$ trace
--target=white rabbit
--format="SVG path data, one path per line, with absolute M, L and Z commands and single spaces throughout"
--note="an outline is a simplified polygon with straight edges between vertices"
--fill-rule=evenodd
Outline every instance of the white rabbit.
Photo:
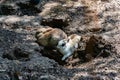
M 58 51 L 62 53 L 64 56 L 63 55 L 62 60 L 64 60 L 71 56 L 78 47 L 79 42 L 81 38 L 82 37 L 76 34 L 73 34 L 69 36 L 68 39 L 66 39 L 60 40 L 57 46 Z

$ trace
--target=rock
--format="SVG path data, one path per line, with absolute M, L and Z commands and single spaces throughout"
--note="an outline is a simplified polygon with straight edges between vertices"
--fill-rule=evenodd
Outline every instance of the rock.
M 54 76 L 50 75 L 44 75 L 39 77 L 41 78 L 38 80 L 52 80 L 56 79 Z
M 95 35 L 91 35 L 93 36 L 90 36 L 89 41 L 86 43 L 85 54 L 87 54 L 86 57 L 89 61 L 90 60 L 93 58 L 100 57 L 98 56 L 106 57 L 112 54 L 112 49 L 114 49 L 111 43 L 106 41 L 105 40 L 102 36 Z
M 51 13 L 51 9 L 59 5 L 60 5 L 60 3 L 54 2 L 50 2 L 46 3 L 43 7 L 43 10 L 42 11 L 39 15 L 43 17 L 46 16 Z
M 19 28 L 23 29 L 27 29 L 30 28 L 31 30 L 31 27 L 34 27 L 35 30 L 36 26 L 41 27 L 39 26 L 41 22 L 41 17 L 39 16 L 22 16 L 22 17 L 14 15 L 13 16 L 9 15 L 11 16 L 4 16 L 0 17 L 0 23 L 3 29 L 4 28 L 17 30 Z
M 54 28 L 58 28 L 63 29 L 64 27 L 68 26 L 70 21 L 70 17 L 68 13 L 67 12 L 67 8 L 61 5 L 63 4 L 56 2 L 52 2 L 50 3 L 49 3 L 44 6 L 46 8 L 44 9 L 43 9 L 41 13 L 38 15 L 41 15 L 43 18 L 41 24 L 42 25 L 46 26 L 50 26 Z

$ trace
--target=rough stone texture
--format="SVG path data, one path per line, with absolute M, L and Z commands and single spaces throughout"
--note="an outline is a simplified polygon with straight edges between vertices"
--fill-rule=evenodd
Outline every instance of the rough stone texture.
M 30 4 L 28 0 L 1 0 L 0 3 L 0 80 L 45 80 L 43 79 L 52 80 L 92 80 L 96 79 L 101 80 L 119 80 L 120 78 L 120 36 L 120 27 L 119 29 L 120 23 L 120 1 L 118 0 L 65 0 L 41 0 L 40 4 L 34 5 Z M 47 26 L 55 27 L 63 29 L 69 36 L 71 33 L 76 33 L 82 36 L 86 35 L 87 34 L 89 35 L 94 33 L 95 34 L 100 35 L 105 38 L 106 41 L 111 42 L 111 45 L 115 47 L 117 53 L 111 53 L 109 57 L 104 58 L 102 57 L 98 57 L 88 62 L 84 63 L 78 63 L 77 66 L 71 67 L 73 66 L 67 66 L 59 65 L 55 58 L 58 58 L 58 56 L 54 58 L 50 58 L 40 53 L 43 47 L 38 45 L 35 41 L 36 40 L 34 34 L 35 36 L 36 29 L 38 29 L 46 26 Z M 41 16 L 40 15 L 44 10 L 47 6 L 49 9 L 47 15 Z M 58 6 L 49 7 L 50 2 L 53 6 L 56 2 Z M 48 5 L 44 8 L 44 4 Z

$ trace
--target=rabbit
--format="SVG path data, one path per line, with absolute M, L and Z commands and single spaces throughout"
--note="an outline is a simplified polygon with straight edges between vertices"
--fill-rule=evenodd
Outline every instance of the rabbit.
M 66 39 L 67 37 L 66 33 L 62 30 L 61 29 L 48 27 L 49 28 L 41 28 L 37 30 L 35 36 L 37 40 L 37 43 L 42 46 L 47 47 L 56 47 L 59 41 L 63 39 Z
M 62 61 L 66 60 L 67 58 L 71 56 L 78 47 L 79 42 L 81 38 L 82 37 L 76 34 L 73 34 L 69 36 L 68 39 L 64 39 L 59 41 L 57 47 L 58 51 L 63 54 Z

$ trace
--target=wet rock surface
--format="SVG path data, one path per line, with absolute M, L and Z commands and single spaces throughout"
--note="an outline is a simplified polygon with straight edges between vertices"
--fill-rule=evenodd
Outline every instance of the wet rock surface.
M 120 8 L 120 0 L 89 0 L 91 1 L 85 0 L 57 0 L 59 1 L 53 0 L 40 0 L 40 2 L 32 4 L 30 0 L 1 0 L 0 3 L 0 80 L 92 80 L 96 79 L 101 80 L 119 80 L 120 78 L 120 36 L 120 12 L 119 14 Z M 55 28 L 59 28 L 63 30 L 68 35 L 75 33 L 83 37 L 83 39 L 80 45 L 82 46 L 77 52 L 66 61 L 60 61 L 63 55 L 59 54 L 56 50 L 49 50 L 37 44 L 36 41 L 35 34 L 37 29 L 47 27 L 45 26 L 49 26 Z

